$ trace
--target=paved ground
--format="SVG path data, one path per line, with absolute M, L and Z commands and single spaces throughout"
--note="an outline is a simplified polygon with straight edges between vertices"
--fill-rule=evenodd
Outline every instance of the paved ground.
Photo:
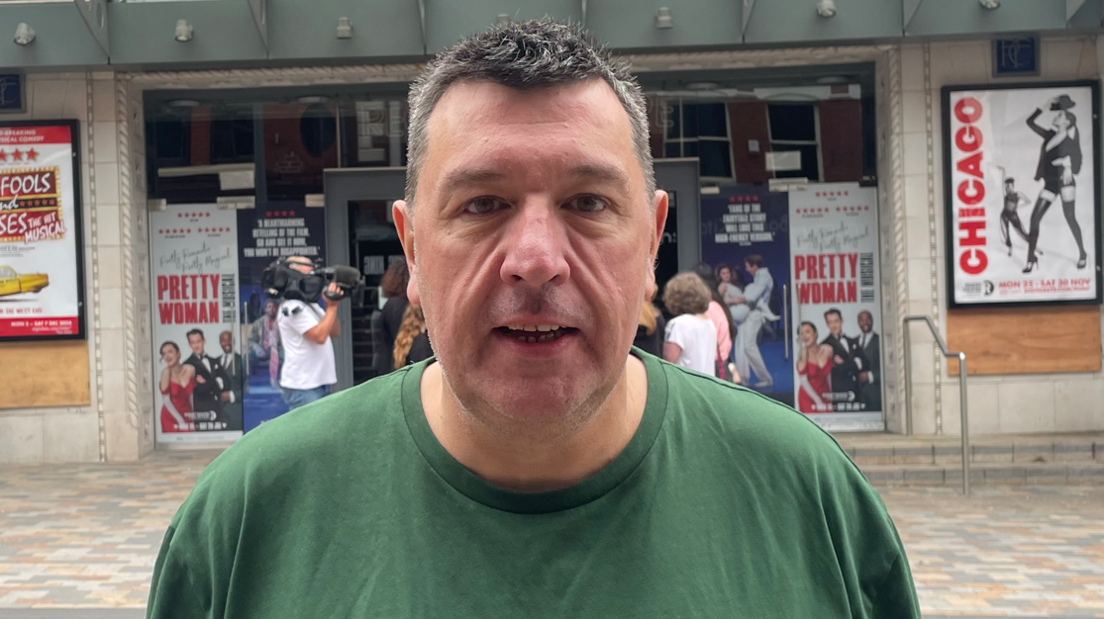
M 72 465 L 41 467 L 0 467 L 0 619 L 138 619 L 146 600 L 148 582 L 164 528 L 201 470 L 214 457 L 213 453 L 162 453 L 137 465 Z M 974 497 L 965 500 L 949 488 L 884 490 L 884 495 L 908 550 L 925 617 L 1104 617 L 1104 486 L 976 488 Z

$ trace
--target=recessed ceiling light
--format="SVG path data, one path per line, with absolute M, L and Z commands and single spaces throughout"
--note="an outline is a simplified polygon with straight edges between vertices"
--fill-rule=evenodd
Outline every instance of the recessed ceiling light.
M 200 104 L 198 101 L 189 99 L 177 99 L 168 101 L 167 104 L 169 107 L 182 108 L 194 108 L 199 106 Z

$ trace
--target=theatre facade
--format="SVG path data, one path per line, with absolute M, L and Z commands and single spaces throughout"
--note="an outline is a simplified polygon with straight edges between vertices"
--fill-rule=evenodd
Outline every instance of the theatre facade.
M 0 23 L 29 25 L 33 41 L 0 43 L 0 134 L 0 367 L 9 379 L 0 398 L 0 463 L 134 460 L 155 450 L 223 446 L 286 411 L 277 386 L 283 358 L 260 275 L 273 260 L 295 254 L 359 268 L 368 284 L 363 306 L 341 305 L 342 337 L 335 342 L 340 389 L 373 378 L 370 312 L 381 305 L 380 278 L 402 251 L 389 212 L 405 181 L 408 85 L 428 58 L 464 35 L 509 20 L 545 16 L 581 23 L 631 65 L 646 95 L 657 178 L 672 204 L 656 271 L 659 283 L 702 262 L 737 290 L 756 284 L 768 291 L 758 303 L 730 305 L 737 324 L 756 311 L 764 317 L 737 342 L 736 362 L 751 388 L 791 405 L 830 432 L 960 433 L 958 366 L 946 360 L 924 322 L 906 323 L 909 316 L 927 317 L 951 349 L 967 352 L 970 431 L 975 434 L 1104 431 L 1104 376 L 1101 372 L 1099 138 L 1102 3 L 1011 2 L 992 10 L 973 0 L 788 0 L 679 0 L 644 5 L 631 0 L 541 0 L 519 8 L 502 0 L 440 3 L 388 0 L 367 5 L 337 1 L 75 2 L 0 4 Z M 161 378 L 198 348 L 225 367 L 218 414 L 183 416 Z M 830 363 L 812 368 L 805 355 L 824 343 L 834 348 Z M 1032 124 L 1061 145 L 1069 159 L 1052 156 Z M 9 226 L 16 216 L 35 223 L 31 232 Z

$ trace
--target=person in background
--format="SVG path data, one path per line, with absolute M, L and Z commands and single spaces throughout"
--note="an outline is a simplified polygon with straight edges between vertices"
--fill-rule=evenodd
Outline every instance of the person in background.
M 710 290 L 696 273 L 685 272 L 677 275 L 667 282 L 663 296 L 663 302 L 669 312 L 675 316 L 667 323 L 663 358 L 669 362 L 711 376 L 716 376 L 717 330 L 712 320 L 706 315 L 711 299 Z
M 666 321 L 659 309 L 650 300 L 641 304 L 639 321 L 636 335 L 634 339 L 634 346 L 650 354 L 662 358 L 663 354 Z M 653 289 L 652 300 L 656 295 Z
M 409 304 L 404 312 L 400 328 L 398 329 L 393 350 L 393 363 L 397 369 L 432 357 L 433 353 L 428 336 L 424 315 L 420 305 Z
M 729 356 L 732 350 L 733 341 L 736 335 L 736 327 L 719 291 L 719 283 L 715 278 L 713 270 L 705 263 L 700 263 L 694 267 L 694 271 L 702 280 L 710 292 L 710 302 L 706 314 L 714 324 L 716 329 L 717 348 L 715 376 L 724 379 L 732 379 L 727 368 Z
M 290 410 L 306 405 L 329 395 L 332 385 L 337 382 L 332 338 L 340 335 L 340 324 L 337 318 L 339 300 L 332 300 L 323 295 L 325 311 L 321 311 L 316 303 L 285 299 L 280 306 L 278 317 L 281 339 L 285 353 L 285 361 L 280 380 L 283 398 Z M 308 275 L 314 269 L 310 258 L 295 256 L 287 259 L 288 267 Z M 325 291 L 332 294 L 340 292 L 337 285 L 331 282 Z
M 382 351 L 393 351 L 395 346 L 396 338 L 402 324 L 405 311 L 410 303 L 407 297 L 407 289 L 410 279 L 409 269 L 406 260 L 400 258 L 391 263 L 381 280 L 381 292 L 387 299 L 382 309 L 380 332 L 382 336 Z M 386 354 L 379 357 L 385 360 L 391 367 L 377 367 L 377 372 L 382 375 L 399 368 L 405 364 L 391 364 L 391 358 Z

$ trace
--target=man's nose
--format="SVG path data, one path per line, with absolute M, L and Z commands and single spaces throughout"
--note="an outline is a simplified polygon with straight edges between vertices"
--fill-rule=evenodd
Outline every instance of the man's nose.
M 522 205 L 510 223 L 504 237 L 505 255 L 500 274 L 504 282 L 511 284 L 523 283 L 537 289 L 548 283 L 560 284 L 566 281 L 570 274 L 570 268 L 565 257 L 568 241 L 564 223 L 559 216 L 557 206 L 542 199 L 533 199 Z

